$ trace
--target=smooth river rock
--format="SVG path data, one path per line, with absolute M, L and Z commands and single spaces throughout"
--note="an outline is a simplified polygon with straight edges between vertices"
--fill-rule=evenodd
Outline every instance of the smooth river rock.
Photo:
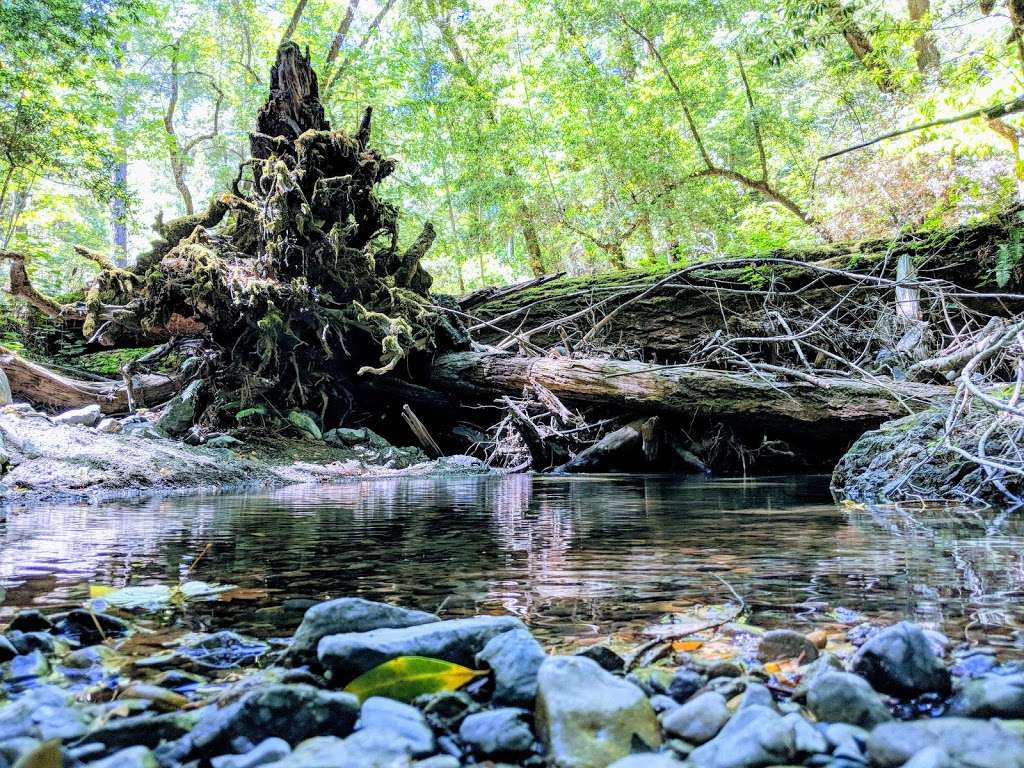
M 818 675 L 810 684 L 807 695 L 807 706 L 820 722 L 845 723 L 870 729 L 879 724 L 892 719 L 890 712 L 879 696 L 864 678 L 850 673 L 833 671 Z
M 505 706 L 532 708 L 536 697 L 538 672 L 546 657 L 544 650 L 528 631 L 517 629 L 494 636 L 475 657 L 478 668 L 485 665 L 493 670 L 494 682 L 493 703 Z
M 287 650 L 286 657 L 291 661 L 301 663 L 315 660 L 317 647 L 321 639 L 327 635 L 364 632 L 385 628 L 405 628 L 439 621 L 438 617 L 432 614 L 359 598 L 346 597 L 317 604 L 308 609 Z
M 655 712 L 641 689 L 631 683 L 608 672 L 593 660 L 579 656 L 555 656 L 547 659 L 539 669 L 536 711 L 536 727 L 550 763 L 559 768 L 604 768 L 613 762 L 643 748 L 656 749 L 661 745 L 661 733 Z
M 410 705 L 386 698 L 374 696 L 369 698 L 363 703 L 357 728 L 361 731 L 371 729 L 391 732 L 396 740 L 404 741 L 410 755 L 430 755 L 434 750 L 434 735 L 420 710 Z
M 905 621 L 882 630 L 868 641 L 855 653 L 851 664 L 852 670 L 866 679 L 875 690 L 895 696 L 906 698 L 912 698 L 924 693 L 934 692 L 944 695 L 950 692 L 950 676 L 942 662 L 934 653 L 925 633 L 915 625 Z
M 380 629 L 367 632 L 330 635 L 322 638 L 318 646 L 318 659 L 333 685 L 343 686 L 356 677 L 386 661 L 402 656 L 423 656 L 441 659 L 470 667 L 475 664 L 475 657 L 492 638 L 502 633 L 526 628 L 521 621 L 512 617 L 492 617 L 488 616 L 437 622 L 399 629 Z
M 282 738 L 292 745 L 315 736 L 345 736 L 351 733 L 359 714 L 359 704 L 356 698 L 348 694 L 321 690 L 305 684 L 290 685 L 276 684 L 260 687 L 244 695 L 236 702 L 216 710 L 202 717 L 188 736 L 187 752 L 190 756 L 217 755 L 236 750 L 244 743 L 255 745 L 270 737 Z
M 796 752 L 795 734 L 792 722 L 786 720 L 772 709 L 757 704 L 737 711 L 717 736 L 691 753 L 688 760 L 697 768 L 761 768 L 768 766 L 787 764 Z
M 535 740 L 534 736 L 526 720 L 528 714 L 525 710 L 510 707 L 490 710 L 469 715 L 463 721 L 459 730 L 460 739 L 478 755 L 487 758 L 513 757 L 530 752 Z
M 950 702 L 947 714 L 955 716 L 986 718 L 996 717 L 1010 719 L 1024 718 L 1024 672 L 1010 675 L 989 674 L 966 682 Z
M 78 425 L 90 427 L 98 423 L 102 417 L 102 412 L 99 405 L 94 404 L 75 409 L 66 411 L 53 417 L 54 424 L 69 425 Z
M 917 754 L 927 749 L 940 750 L 948 755 L 954 765 L 976 768 L 1024 768 L 1024 738 L 997 722 L 953 717 L 943 717 L 936 719 L 881 724 L 872 731 L 867 740 L 867 752 L 873 766 L 881 768 L 895 768 L 903 765 Z
M 811 640 L 801 633 L 792 630 L 782 629 L 768 631 L 763 635 L 758 645 L 757 654 L 758 659 L 763 662 L 769 662 L 784 659 L 801 658 L 804 663 L 813 662 L 818 656 L 818 649 Z
M 662 720 L 662 725 L 666 733 L 682 739 L 692 745 L 699 745 L 709 741 L 716 736 L 731 716 L 725 697 L 716 692 L 706 692 L 691 699 L 681 706 L 665 715 Z

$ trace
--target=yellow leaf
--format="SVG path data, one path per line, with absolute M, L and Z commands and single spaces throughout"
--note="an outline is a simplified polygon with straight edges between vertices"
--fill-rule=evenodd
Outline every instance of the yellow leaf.
M 698 650 L 704 645 L 704 641 L 700 640 L 680 640 L 672 643 L 672 649 L 676 652 L 690 652 Z
M 486 671 L 473 670 L 447 661 L 419 656 L 402 656 L 384 663 L 358 677 L 346 686 L 344 691 L 357 697 L 361 702 L 372 696 L 382 696 L 409 703 L 421 694 L 457 690 L 476 677 L 486 674 Z
M 15 768 L 61 768 L 63 760 L 59 740 L 53 739 L 41 743 L 23 756 L 16 762 Z
M 90 599 L 94 599 L 101 598 L 117 590 L 115 588 L 110 586 L 100 585 L 89 585 L 89 595 Z

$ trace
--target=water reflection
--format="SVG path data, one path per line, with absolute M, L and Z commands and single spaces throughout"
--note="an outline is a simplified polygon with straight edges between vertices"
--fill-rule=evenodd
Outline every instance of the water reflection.
M 829 501 L 825 478 L 697 481 L 662 476 L 516 477 L 381 480 L 288 489 L 272 493 L 123 502 L 92 507 L 42 507 L 14 513 L 0 528 L 0 582 L 9 592 L 2 614 L 18 606 L 78 603 L 87 597 L 89 583 L 120 585 L 198 579 L 259 589 L 263 599 L 198 605 L 187 616 L 197 627 L 238 623 L 261 635 L 284 634 L 297 623 L 307 602 L 351 593 L 455 616 L 481 612 L 514 612 L 550 638 L 609 633 L 695 603 L 727 600 L 723 578 L 743 595 L 759 624 L 825 622 L 837 607 L 874 617 L 912 616 L 958 635 L 971 620 L 998 626 L 1006 643 L 1024 618 L 1017 599 L 1024 584 L 1024 525 L 1017 516 L 944 510 L 921 511 L 838 508 Z

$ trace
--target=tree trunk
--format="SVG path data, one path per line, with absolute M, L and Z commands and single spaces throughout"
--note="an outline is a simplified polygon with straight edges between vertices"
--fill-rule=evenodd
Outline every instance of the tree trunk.
M 940 53 L 931 26 L 930 15 L 930 0 L 907 0 L 909 17 L 913 22 L 920 23 L 927 19 L 925 28 L 921 29 L 914 42 L 917 67 L 920 72 L 925 73 L 938 69 L 940 62 Z

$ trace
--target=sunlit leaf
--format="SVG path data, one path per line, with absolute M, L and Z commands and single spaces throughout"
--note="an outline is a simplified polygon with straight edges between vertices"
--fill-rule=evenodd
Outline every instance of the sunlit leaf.
M 111 606 L 124 609 L 143 609 L 156 610 L 173 605 L 181 605 L 190 600 L 214 597 L 220 593 L 235 589 L 235 585 L 215 585 L 198 581 L 192 581 L 171 587 L 166 585 L 132 586 L 103 592 L 103 599 Z M 90 587 L 90 593 L 97 587 Z
M 486 672 L 474 670 L 443 660 L 417 656 L 404 656 L 386 662 L 358 677 L 346 686 L 344 691 L 353 694 L 361 701 L 373 696 L 382 696 L 409 703 L 421 694 L 458 690 L 476 677 L 486 674 Z
M 89 596 L 91 599 L 102 598 L 117 590 L 115 587 L 103 585 L 89 585 Z

